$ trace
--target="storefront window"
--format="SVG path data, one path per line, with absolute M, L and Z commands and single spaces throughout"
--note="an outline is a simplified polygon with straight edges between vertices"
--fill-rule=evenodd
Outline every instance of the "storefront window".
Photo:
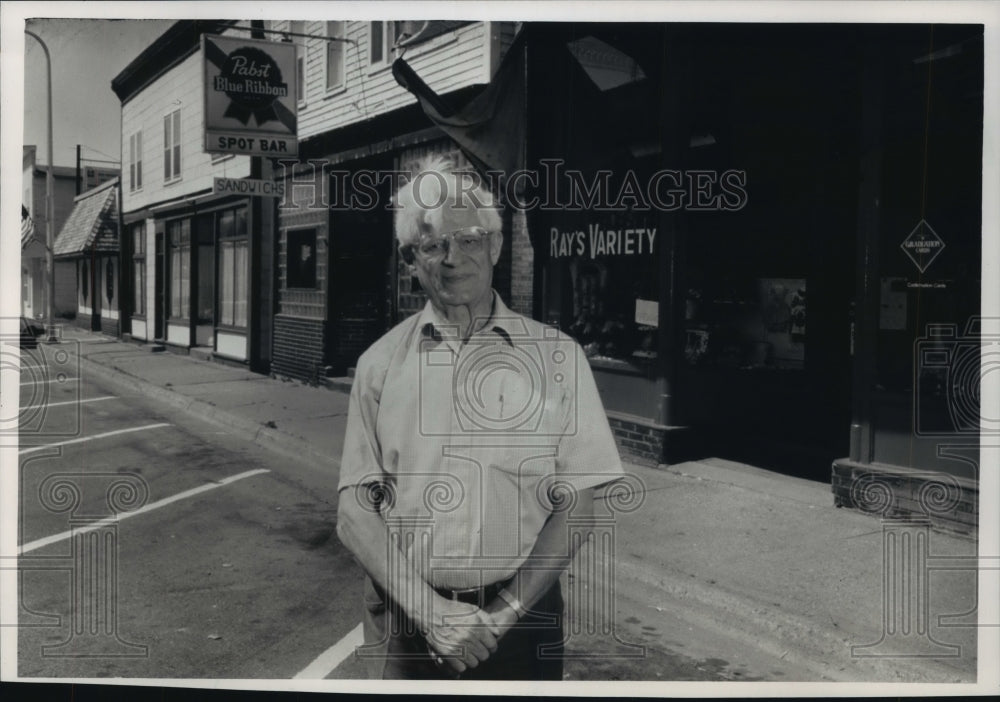
M 133 313 L 144 317 L 146 313 L 145 300 L 145 249 L 146 245 L 145 238 L 146 231 L 145 222 L 139 222 L 131 226 L 133 261 Z
M 287 232 L 287 288 L 316 289 L 316 229 L 302 229 Z
M 190 219 L 172 221 L 167 224 L 170 252 L 170 318 L 188 319 L 190 304 L 190 262 L 191 242 Z
M 545 271 L 546 322 L 557 326 L 577 340 L 592 363 L 599 365 L 603 362 L 616 366 L 642 368 L 657 358 L 659 311 L 657 240 L 658 231 L 655 217 L 646 213 L 602 213 L 587 217 L 553 219 L 548 230 L 548 261 Z
M 226 326 L 243 328 L 247 327 L 247 308 L 249 261 L 248 250 L 246 208 L 241 208 L 221 213 L 218 221 L 220 259 L 219 264 L 219 289 L 220 323 Z
M 688 365 L 750 370 L 765 369 L 803 369 L 805 362 L 807 297 L 805 278 L 766 278 L 720 275 L 703 285 L 694 274 L 685 299 L 685 317 L 686 331 L 684 356 Z

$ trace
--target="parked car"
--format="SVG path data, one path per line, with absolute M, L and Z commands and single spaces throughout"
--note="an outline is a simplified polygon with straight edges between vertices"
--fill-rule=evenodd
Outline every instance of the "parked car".
M 20 339 L 19 346 L 23 349 L 32 349 L 37 348 L 38 343 L 37 339 L 45 333 L 44 326 L 21 315 L 20 320 Z

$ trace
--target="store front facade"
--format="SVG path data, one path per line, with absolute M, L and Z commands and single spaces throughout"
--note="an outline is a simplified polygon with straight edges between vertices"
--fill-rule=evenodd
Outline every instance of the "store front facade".
M 932 368 L 914 354 L 955 344 L 974 357 L 967 325 L 979 312 L 981 230 L 982 28 L 909 26 L 551 25 L 537 32 L 529 50 L 529 164 L 538 174 L 538 199 L 527 214 L 535 256 L 535 316 L 575 336 L 585 348 L 622 451 L 638 460 L 656 464 L 710 455 L 777 469 L 812 479 L 831 480 L 840 503 L 865 507 L 848 494 L 857 476 L 888 468 L 928 480 L 954 475 L 965 497 L 974 499 L 974 458 L 941 456 L 941 438 L 974 445 L 978 377 L 948 398 L 949 354 L 931 352 Z M 947 339 L 926 340 L 928 331 L 943 325 Z
M 222 198 L 156 213 L 154 217 L 140 216 L 127 224 L 135 284 L 133 294 L 132 337 L 144 340 L 159 340 L 178 348 L 199 348 L 225 359 L 246 363 L 249 358 L 250 251 L 251 208 L 246 198 Z
M 271 179 L 270 160 L 205 151 L 204 60 L 201 51 L 202 34 L 247 34 L 250 22 L 183 20 L 174 24 L 112 80 L 112 87 L 122 102 L 123 224 L 121 267 L 124 272 L 122 331 L 137 341 L 159 344 L 168 349 L 233 363 L 261 373 L 270 371 L 274 298 L 275 197 L 248 196 L 235 187 L 248 179 Z
M 78 196 L 55 241 L 53 251 L 54 259 L 75 283 L 75 299 L 74 323 L 86 329 L 118 336 L 120 332 L 121 316 L 121 273 L 119 265 L 120 232 L 119 211 L 119 184 L 116 178 Z

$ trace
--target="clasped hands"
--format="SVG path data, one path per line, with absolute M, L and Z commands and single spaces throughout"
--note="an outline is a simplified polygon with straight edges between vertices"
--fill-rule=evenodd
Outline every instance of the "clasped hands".
M 499 641 L 516 622 L 518 614 L 500 598 L 496 598 L 483 608 L 472 604 L 435 597 L 433 601 L 433 611 L 423 633 L 427 641 L 430 652 L 438 663 L 459 674 L 484 662 L 496 651 Z

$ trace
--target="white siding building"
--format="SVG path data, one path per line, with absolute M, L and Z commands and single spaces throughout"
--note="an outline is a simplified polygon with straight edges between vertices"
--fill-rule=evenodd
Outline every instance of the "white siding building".
M 129 272 L 128 324 L 123 330 L 136 339 L 161 342 L 172 347 L 266 368 L 269 358 L 269 314 L 255 327 L 250 312 L 253 305 L 266 303 L 270 290 L 265 277 L 261 285 L 250 285 L 251 269 L 255 264 L 264 272 L 273 258 L 267 243 L 271 236 L 270 218 L 247 197 L 213 193 L 214 177 L 243 178 L 251 176 L 251 157 L 205 153 L 204 146 L 204 77 L 200 43 L 202 33 L 249 35 L 249 22 L 208 22 L 184 20 L 176 23 L 113 79 L 112 85 L 122 102 L 122 178 L 125 270 Z
M 311 36 L 290 36 L 300 51 L 299 163 L 296 168 L 280 167 L 276 175 L 286 177 L 286 197 L 279 210 L 278 253 L 278 304 L 274 324 L 273 368 L 276 373 L 315 382 L 328 375 L 345 374 L 368 345 L 423 302 L 413 289 L 407 267 L 397 258 L 389 200 L 398 182 L 378 175 L 407 169 L 415 158 L 432 153 L 447 153 L 462 161 L 457 148 L 424 114 L 413 95 L 398 84 L 392 73 L 392 61 L 401 55 L 436 93 L 459 104 L 488 85 L 514 35 L 515 23 L 475 22 L 290 21 L 273 23 L 273 29 Z M 366 198 L 376 191 L 372 206 L 350 206 L 351 197 L 364 187 Z M 498 269 L 498 286 L 509 285 L 509 251 Z M 370 188 L 355 179 L 364 172 L 372 173 Z

